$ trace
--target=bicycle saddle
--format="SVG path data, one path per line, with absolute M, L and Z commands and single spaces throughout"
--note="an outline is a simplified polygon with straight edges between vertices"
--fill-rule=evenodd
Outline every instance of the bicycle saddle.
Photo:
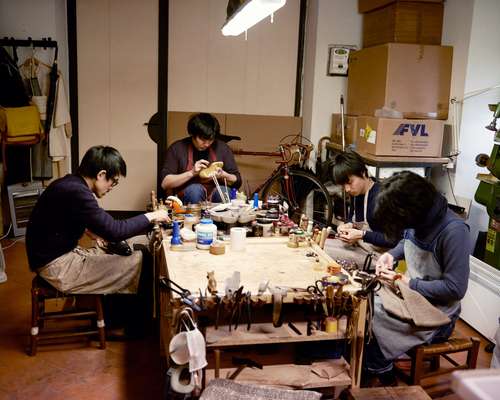
M 119 242 L 108 242 L 107 247 L 107 252 L 113 254 L 115 254 L 123 256 L 128 256 L 132 255 L 132 250 L 128 243 L 124 240 L 123 240 Z

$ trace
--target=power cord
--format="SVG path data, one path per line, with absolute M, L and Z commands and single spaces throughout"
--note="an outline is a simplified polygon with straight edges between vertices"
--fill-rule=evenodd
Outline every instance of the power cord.
M 7 246 L 6 247 L 2 247 L 3 250 L 6 250 L 13 246 L 18 242 L 23 240 L 26 238 L 23 236 L 19 238 L 14 240 L 14 241 Z
M 9 234 L 11 230 L 13 225 L 12 226 L 12 222 L 9 226 L 9 227 L 6 234 L 4 236 L 0 237 L 0 240 L 2 240 L 6 238 Z

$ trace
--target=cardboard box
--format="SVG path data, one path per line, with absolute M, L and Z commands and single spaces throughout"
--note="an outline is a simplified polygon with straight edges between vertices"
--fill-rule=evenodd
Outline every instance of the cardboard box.
M 447 119 L 448 115 L 453 50 L 452 46 L 438 46 L 391 43 L 368 48 L 352 53 L 350 60 L 348 83 L 347 114 L 357 116 L 364 115 L 375 116 L 376 110 L 388 111 L 400 118 L 433 119 Z
M 365 13 L 388 5 L 397 2 L 410 2 L 433 3 L 442 3 L 444 0 L 358 0 L 358 13 Z
M 415 120 L 371 117 L 367 116 L 358 117 L 358 128 L 357 149 L 362 153 L 366 153 L 378 156 L 402 156 L 425 157 L 441 157 L 443 139 L 444 121 L 434 120 Z
M 344 115 L 345 139 L 346 143 L 344 144 L 347 146 L 352 144 L 356 144 L 357 134 L 357 117 L 348 115 Z M 336 144 L 342 145 L 341 117 L 341 114 L 335 113 L 331 115 L 332 117 L 331 141 Z
M 368 47 L 392 42 L 399 43 L 412 43 L 417 44 L 440 45 L 441 43 L 443 20 L 443 3 L 416 2 L 398 1 L 387 6 L 368 12 L 363 15 L 363 47 Z

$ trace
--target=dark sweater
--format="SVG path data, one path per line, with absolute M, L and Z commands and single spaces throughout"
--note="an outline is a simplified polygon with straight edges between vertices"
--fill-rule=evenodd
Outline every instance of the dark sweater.
M 394 248 L 398 243 L 398 241 L 392 241 L 385 238 L 381 228 L 375 224 L 374 218 L 373 216 L 376 202 L 376 198 L 380 189 L 379 183 L 375 182 L 374 184 L 368 193 L 367 210 L 367 221 L 370 227 L 371 231 L 367 231 L 362 240 L 379 247 L 388 248 Z M 353 206 L 351 206 L 349 216 L 349 221 L 354 222 L 362 222 L 364 218 L 364 201 L 365 195 L 359 195 L 354 197 L 353 198 Z M 355 213 L 356 221 L 353 220 L 354 214 Z
M 469 264 L 469 257 L 471 248 L 469 226 L 448 208 L 446 199 L 441 195 L 437 194 L 434 203 L 425 220 L 416 227 L 405 231 L 405 236 L 395 248 L 389 251 L 398 260 L 405 258 L 404 251 L 404 240 L 410 240 L 421 248 L 431 251 L 442 269 L 442 280 L 410 279 L 410 287 L 418 292 L 432 302 L 443 303 L 462 299 L 466 293 L 470 269 Z M 437 239 L 435 245 L 431 245 L 435 237 Z
M 187 170 L 189 145 L 193 143 L 191 137 L 187 137 L 173 143 L 168 149 L 166 155 L 165 162 L 161 171 L 161 181 L 168 175 L 175 175 L 183 173 Z M 238 180 L 230 185 L 235 188 L 240 188 L 242 180 L 233 154 L 227 143 L 217 139 L 210 145 L 216 156 L 216 160 L 209 160 L 209 150 L 199 152 L 193 147 L 193 163 L 201 159 L 209 161 L 222 161 L 224 164 L 223 168 L 227 173 L 235 175 Z M 175 191 L 178 191 L 182 188 L 176 188 Z M 185 186 L 193 182 L 189 181 Z
M 139 234 L 145 232 L 149 226 L 149 222 L 145 215 L 140 215 L 124 220 L 116 220 L 98 205 L 96 198 L 82 177 L 75 175 L 68 175 L 51 183 L 42 194 L 34 208 L 27 226 L 26 239 L 26 246 L 30 268 L 35 270 L 44 266 L 60 256 L 74 249 L 86 229 L 111 242 L 123 240 Z

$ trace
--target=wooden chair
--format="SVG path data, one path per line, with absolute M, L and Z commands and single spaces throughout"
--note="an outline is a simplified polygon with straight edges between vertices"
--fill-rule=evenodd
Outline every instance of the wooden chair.
M 33 278 L 31 291 L 32 305 L 32 316 L 30 348 L 28 353 L 32 356 L 36 355 L 38 346 L 40 341 L 48 341 L 54 343 L 61 339 L 65 339 L 73 337 L 84 337 L 99 336 L 100 349 L 105 349 L 106 345 L 105 338 L 105 327 L 102 300 L 102 295 L 94 294 L 64 294 L 53 287 L 42 278 L 37 275 Z M 62 311 L 46 312 L 45 307 L 45 301 L 49 299 L 63 298 L 70 298 L 74 298 L 73 302 L 75 305 L 68 309 L 63 309 Z M 74 320 L 90 320 L 90 324 L 83 326 L 73 326 L 67 327 L 57 330 L 47 328 L 45 323 L 50 320 L 59 323 L 63 321 Z M 93 309 L 79 307 L 79 303 L 84 303 L 86 300 L 94 304 Z
M 413 385 L 420 385 L 420 380 L 429 377 L 444 374 L 459 369 L 475 369 L 479 350 L 480 340 L 474 337 L 464 338 L 451 337 L 447 341 L 440 343 L 425 345 L 421 345 L 414 348 L 409 354 L 411 358 L 411 367 L 409 379 L 409 383 Z M 460 364 L 450 357 L 449 354 L 467 351 L 467 358 L 465 364 Z M 440 357 L 444 358 L 451 363 L 454 367 L 440 368 Z M 424 366 L 424 361 L 430 361 L 430 371 L 426 373 Z M 398 372 L 403 372 L 398 367 Z

